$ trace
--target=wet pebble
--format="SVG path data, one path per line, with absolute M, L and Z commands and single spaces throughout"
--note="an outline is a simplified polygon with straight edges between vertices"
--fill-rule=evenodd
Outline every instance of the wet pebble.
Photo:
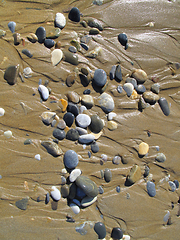
M 79 74 L 80 79 L 81 83 L 84 87 L 87 87 L 89 85 L 90 79 L 86 76 L 88 75 L 83 74 Z
M 92 115 L 91 118 L 91 123 L 89 127 L 92 132 L 97 133 L 98 133 L 103 129 L 104 125 L 103 121 L 101 119 L 98 115 Z
M 163 220 L 166 224 L 170 216 L 170 212 L 168 210 L 163 219 Z
M 5 31 L 1 29 L 0 30 L 0 38 L 5 36 L 6 35 L 6 31 Z
M 43 101 L 46 101 L 48 99 L 49 95 L 49 91 L 47 87 L 43 85 L 40 84 L 38 88 L 38 90 L 40 94 Z
M 102 87 L 106 84 L 107 78 L 106 72 L 102 69 L 96 69 L 94 73 L 93 82 L 94 84 L 100 87 Z
M 146 90 L 145 86 L 141 84 L 139 84 L 136 89 L 137 93 L 139 94 L 143 94 Z
M 110 169 L 106 168 L 104 172 L 104 178 L 107 183 L 110 182 L 112 178 L 112 174 Z
M 13 85 L 17 82 L 17 78 L 19 71 L 19 65 L 15 65 L 17 66 L 10 66 L 7 68 L 6 69 L 4 74 L 4 78 L 8 83 L 9 85 Z
M 62 50 L 58 49 L 54 49 L 51 53 L 51 61 L 53 66 L 55 66 L 62 60 L 63 54 Z
M 74 46 L 70 46 L 68 49 L 70 52 L 75 53 L 77 52 L 77 48 Z
M 78 8 L 77 7 L 73 7 L 70 11 L 68 15 L 68 18 L 72 21 L 76 22 L 80 22 L 80 12 Z
M 79 96 L 76 92 L 72 91 L 71 91 L 67 93 L 67 97 L 70 102 L 77 103 L 80 101 L 80 97 Z
M 104 190 L 102 186 L 99 186 L 98 190 L 99 188 L 99 194 L 103 194 L 104 192 Z
M 89 35 L 97 35 L 101 32 L 96 28 L 91 28 L 89 31 Z
M 46 147 L 47 152 L 52 155 L 52 156 L 57 157 L 63 154 L 62 150 L 61 149 L 55 142 L 51 141 L 42 141 L 41 144 L 45 149 Z
M 27 208 L 28 202 L 28 198 L 23 198 L 23 199 L 16 201 L 16 204 L 15 202 L 16 207 L 17 207 L 22 210 L 26 210 Z
M 141 111 L 147 107 L 147 104 L 142 96 L 141 95 L 138 103 L 138 109 Z
M 44 42 L 46 38 L 46 32 L 45 28 L 41 26 L 42 27 L 37 28 L 36 33 L 35 33 L 38 39 L 39 44 L 40 43 L 44 43 Z
M 61 184 L 63 185 L 67 183 L 65 182 L 67 182 L 65 177 L 63 176 L 61 176 Z M 67 173 L 67 170 L 65 169 L 66 170 L 65 173 Z M 62 170 L 62 172 L 63 172 L 63 171 Z
M 71 127 L 74 121 L 74 115 L 70 112 L 68 112 L 64 114 L 63 119 L 68 127 Z
M 29 78 L 32 77 L 32 73 L 33 73 L 32 69 L 29 67 L 25 67 L 27 68 L 23 69 L 23 75 L 25 78 Z
M 32 140 L 31 139 L 27 139 L 24 141 L 24 145 L 27 145 L 32 144 Z
M 97 196 L 93 197 L 91 197 L 87 196 L 83 198 L 81 202 L 81 206 L 83 207 L 87 207 L 91 205 L 97 200 Z
M 156 161 L 161 162 L 162 162 L 162 163 L 166 161 L 166 156 L 162 153 L 158 153 L 155 158 Z
M 168 182 L 172 192 L 175 192 L 176 188 L 176 184 L 174 182 L 170 181 Z
M 122 81 L 122 77 L 121 66 L 119 65 L 117 65 L 115 73 L 115 77 L 116 81 L 121 82 Z
M 179 189 L 179 184 L 178 180 L 177 180 L 172 181 L 175 183 L 177 189 L 178 187 Z
M 84 144 L 88 144 L 94 141 L 95 140 L 95 136 L 91 134 L 86 134 L 79 136 L 79 137 L 78 141 L 79 139 L 79 143 Z
M 88 19 L 88 26 L 90 26 L 92 28 L 96 28 L 101 31 L 103 31 L 103 28 L 101 22 L 96 19 Z
M 123 86 L 123 88 L 127 94 L 128 98 L 129 97 L 132 95 L 134 88 L 133 84 L 129 83 L 125 83 Z
M 138 85 L 137 86 L 137 82 L 136 79 L 129 77 L 126 79 L 126 83 L 131 83 L 134 87 L 136 89 Z
M 52 196 L 53 200 L 58 201 L 61 199 L 61 194 L 59 190 L 54 186 L 52 186 L 51 191 L 52 189 L 51 194 L 51 198 Z
M 80 43 L 81 47 L 87 51 L 89 48 L 85 43 Z
M 149 150 L 149 145 L 147 143 L 143 142 L 142 141 L 139 145 L 139 152 L 138 150 L 139 155 L 143 155 L 142 156 L 147 154 Z
M 65 16 L 61 13 L 56 13 L 55 20 L 55 27 L 57 27 L 61 29 L 63 29 L 64 28 L 66 24 L 66 20 Z
M 81 175 L 81 170 L 79 169 L 75 169 L 71 171 L 69 178 L 70 182 L 74 182 L 77 178 L 78 177 Z
M 52 39 L 45 39 L 44 43 L 45 47 L 49 48 L 49 49 L 53 47 L 55 45 L 55 41 Z
M 94 105 L 94 100 L 92 96 L 90 95 L 83 95 L 81 99 L 81 103 L 87 107 L 87 109 L 89 109 L 93 107 Z
M 0 108 L 0 117 L 3 116 L 4 116 L 5 112 L 6 111 L 2 108 Z
M 124 33 L 120 33 L 118 36 L 118 40 L 121 44 L 122 46 L 126 46 L 128 42 L 128 39 L 126 34 Z
M 84 128 L 88 127 L 89 126 L 91 122 L 91 118 L 86 114 L 81 114 L 77 115 L 76 119 L 76 123 L 77 123 L 79 127 Z
M 120 190 L 120 186 L 117 186 L 116 188 L 116 192 L 119 193 L 120 193 L 121 189 Z
M 58 128 L 62 130 L 64 130 L 66 127 L 66 122 L 62 119 L 60 119 L 57 125 L 57 129 Z
M 140 69 L 137 69 L 133 71 L 131 75 L 131 77 L 136 79 L 138 84 L 142 84 L 148 79 L 147 76 L 146 72 L 144 70 Z
M 146 102 L 152 105 L 156 103 L 159 99 L 159 96 L 156 94 L 150 91 L 147 91 L 143 93 L 143 97 L 145 101 Z
M 83 93 L 85 95 L 89 95 L 91 92 L 91 90 L 89 89 L 85 89 Z
M 76 79 L 76 74 L 71 74 L 67 76 L 66 80 L 66 84 L 69 88 L 70 87 L 75 83 Z
M 65 185 L 61 186 L 61 195 L 63 198 L 67 198 L 69 194 L 69 186 L 68 185 Z
M 146 187 L 147 187 L 147 191 L 150 197 L 154 197 L 156 194 L 155 184 L 153 182 L 149 181 L 148 180 Z
M 112 161 L 114 163 L 112 164 L 119 165 L 121 161 L 121 157 L 117 155 L 116 157 L 115 155 Z
M 74 141 L 78 140 L 79 136 L 79 132 L 75 129 L 70 129 L 66 134 L 66 139 L 73 141 Z
M 99 150 L 99 144 L 98 146 L 97 142 L 93 142 L 91 145 L 91 150 L 93 153 L 97 153 Z
M 111 112 L 107 114 L 109 115 L 107 116 L 108 120 L 109 121 L 110 121 L 115 117 L 118 115 L 114 112 Z
M 27 49 L 23 49 L 22 52 L 23 54 L 30 58 L 34 57 L 33 56 L 31 52 Z
M 4 132 L 4 136 L 7 138 L 11 138 L 12 136 L 12 131 L 8 130 Z
M 40 154 L 36 154 L 35 157 L 36 160 L 40 161 L 41 159 L 41 158 Z
M 99 191 L 98 192 L 98 188 L 97 185 L 92 180 L 85 176 L 82 176 L 82 175 L 78 177 L 77 178 L 75 182 L 78 187 L 82 189 L 87 196 L 91 197 L 95 197 L 97 196 Z
M 72 211 L 76 214 L 80 213 L 80 209 L 79 206 L 74 203 L 71 203 L 69 206 L 71 207 Z
M 108 113 L 114 110 L 114 101 L 113 99 L 110 95 L 106 93 L 102 93 L 98 98 L 98 101 L 100 106 L 105 113 Z
M 45 199 L 45 204 L 48 204 L 50 200 L 49 192 L 48 194 L 47 192 Z
M 123 87 L 120 85 L 118 85 L 117 89 L 118 93 L 122 93 L 123 91 Z
M 116 122 L 114 121 L 108 121 L 107 124 L 107 128 L 112 131 L 117 129 L 118 126 Z
M 148 166 L 145 166 L 144 177 L 147 177 L 149 175 L 150 169 Z
M 79 114 L 79 109 L 77 105 L 73 103 L 69 102 L 67 108 L 67 112 L 68 112 L 72 113 L 75 117 Z
M 68 51 L 64 51 L 63 54 L 64 52 L 65 61 L 70 63 L 74 65 L 78 65 L 79 63 L 78 59 L 78 55 L 75 54 Z
M 38 40 L 37 36 L 35 36 L 37 35 L 33 33 L 29 33 L 27 37 L 28 40 L 32 43 L 36 43 Z
M 46 34 L 46 39 L 55 39 L 59 37 L 61 32 L 61 29 L 57 27 L 58 28 L 53 28 L 49 30 Z
M 130 182 L 132 184 L 138 181 L 141 177 L 141 169 L 138 165 L 134 165 L 131 169 L 127 177 L 128 182 Z
M 122 238 L 123 236 L 123 232 L 121 228 L 117 227 L 116 227 L 112 229 L 111 236 L 113 239 L 117 239 L 118 240 Z
M 79 161 L 78 156 L 76 152 L 72 150 L 68 150 L 64 155 L 64 159 L 63 157 L 65 167 L 69 169 L 73 169 L 78 165 Z
M 98 235 L 98 239 L 104 239 L 106 236 L 106 229 L 105 225 L 101 222 L 96 222 L 94 226 L 94 230 L 97 234 Z
M 14 45 L 17 46 L 21 43 L 22 39 L 20 34 L 18 33 L 14 33 L 13 35 L 14 41 Z
M 77 132 L 78 130 L 79 135 L 89 134 L 87 133 L 89 132 L 85 129 L 80 127 L 76 127 Z
M 158 102 L 161 109 L 165 116 L 169 116 L 170 112 L 169 106 L 167 101 L 166 98 L 162 97 L 158 99 L 160 100 Z
M 12 21 L 8 23 L 8 27 L 13 34 L 15 31 L 16 23 L 13 21 Z
M 66 135 L 65 131 L 58 128 L 56 128 L 55 130 L 54 128 L 53 135 L 54 137 L 59 140 L 63 140 L 66 136 Z
M 54 112 L 44 112 L 41 114 L 41 118 L 44 124 L 49 125 L 51 124 L 54 119 L 56 115 L 56 113 Z
M 111 69 L 109 74 L 110 80 L 113 80 L 115 78 L 116 66 L 117 65 L 113 65 Z
M 160 84 L 158 83 L 154 83 L 151 87 L 151 91 L 154 93 L 158 94 L 160 91 Z

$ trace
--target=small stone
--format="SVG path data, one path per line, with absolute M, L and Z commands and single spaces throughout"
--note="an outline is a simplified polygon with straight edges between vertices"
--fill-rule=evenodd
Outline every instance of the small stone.
M 121 82 L 122 81 L 122 77 L 121 66 L 119 65 L 117 65 L 115 73 L 115 77 L 116 81 Z
M 121 161 L 121 157 L 117 155 L 117 156 L 114 157 L 112 161 L 114 163 L 112 164 L 119 165 Z
M 68 17 L 71 21 L 78 22 L 80 22 L 80 12 L 78 8 L 77 7 L 73 7 L 70 11 Z
M 78 156 L 76 152 L 72 150 L 68 150 L 64 155 L 64 159 L 63 157 L 65 167 L 69 169 L 73 169 L 78 165 L 79 161 Z
M 25 78 L 29 78 L 32 77 L 32 73 L 33 73 L 32 69 L 30 67 L 26 67 L 28 68 L 23 69 L 23 75 Z
M 139 94 L 143 94 L 146 90 L 145 86 L 141 84 L 139 84 L 136 89 L 137 93 Z
M 4 136 L 7 138 L 11 138 L 12 136 L 12 132 L 9 130 L 8 130 L 4 132 Z
M 0 117 L 3 116 L 4 116 L 5 112 L 6 111 L 2 108 L 0 108 Z
M 170 216 L 170 212 L 168 210 L 163 219 L 163 220 L 166 224 Z
M 61 29 L 57 27 L 57 28 L 50 29 L 46 34 L 46 39 L 55 39 L 59 37 L 61 32 Z
M 84 144 L 88 144 L 94 141 L 95 140 L 95 136 L 91 134 L 86 134 L 79 136 L 79 137 L 78 141 L 79 139 L 79 143 Z
M 147 104 L 142 96 L 141 95 L 138 103 L 138 109 L 141 111 L 147 107 Z
M 138 85 L 137 86 L 137 82 L 136 79 L 128 77 L 126 80 L 126 83 L 131 83 L 134 87 L 136 89 Z
M 117 186 L 116 188 L 116 192 L 119 193 L 120 193 L 121 189 L 120 190 L 120 186 Z
M 85 28 L 89 27 L 88 26 L 86 22 L 86 20 L 85 22 L 84 20 L 79 23 Z
M 101 31 L 103 30 L 103 28 L 101 22 L 96 19 L 88 19 L 88 26 L 93 27 L 91 28 L 96 28 Z
M 81 83 L 84 87 L 87 87 L 89 85 L 90 79 L 84 74 L 79 74 L 80 79 Z
M 51 61 L 53 66 L 56 66 L 61 60 L 63 56 L 63 54 L 62 50 L 58 49 L 54 49 L 51 53 Z
M 55 20 L 55 27 L 57 27 L 61 29 L 63 29 L 64 28 L 66 24 L 66 20 L 65 16 L 61 13 L 56 13 Z
M 77 178 L 78 177 L 81 175 L 81 170 L 79 169 L 73 169 L 75 170 L 71 171 L 69 178 L 70 182 L 74 182 Z
M 67 112 L 63 117 L 63 119 L 68 127 L 71 127 L 74 121 L 74 116 L 71 112 Z
M 28 199 L 29 198 L 23 198 L 23 199 L 16 201 L 15 205 L 17 205 L 15 206 L 22 210 L 26 210 L 27 209 Z
M 40 43 L 44 43 L 44 42 L 46 38 L 46 32 L 45 28 L 41 26 L 42 27 L 39 27 L 36 31 L 36 33 L 35 33 L 38 39 L 39 44 Z
M 98 235 L 98 239 L 104 239 L 106 236 L 106 229 L 105 225 L 101 222 L 96 222 L 94 226 L 94 230 L 97 234 Z
M 122 93 L 123 91 L 123 87 L 120 85 L 118 85 L 117 89 L 118 93 Z
M 147 76 L 146 72 L 141 69 L 137 69 L 133 71 L 131 75 L 131 77 L 136 79 L 138 84 L 142 84 L 148 79 Z
M 143 155 L 142 156 L 147 154 L 149 150 L 149 145 L 147 143 L 143 142 L 142 141 L 139 145 L 139 152 L 138 150 L 139 155 Z
M 159 96 L 156 94 L 150 91 L 147 91 L 143 93 L 143 97 L 145 101 L 146 102 L 152 105 L 156 103 L 159 99 Z
M 49 125 L 50 125 L 55 118 L 56 114 L 55 112 L 43 112 L 41 116 L 41 118 L 44 124 Z
M 67 183 L 65 182 L 67 182 L 65 177 L 63 176 L 61 176 L 61 184 L 63 185 Z M 67 171 L 64 167 L 64 169 L 62 169 L 62 173 L 65 174 L 67 173 Z
M 62 108 L 62 112 L 65 112 L 67 108 L 68 104 L 68 103 L 65 99 L 61 99 L 59 100 L 60 104 L 61 108 Z
M 13 85 L 17 82 L 17 78 L 19 71 L 19 65 L 15 65 L 17 66 L 10 66 L 6 69 L 4 74 L 4 78 L 8 83 L 9 85 Z
M 89 89 L 85 89 L 83 92 L 84 95 L 89 95 L 91 92 L 91 90 Z
M 79 136 L 79 132 L 75 129 L 71 129 L 67 132 L 66 137 L 66 139 L 73 141 L 74 141 L 78 140 Z
M 148 166 L 145 166 L 144 177 L 147 177 L 149 175 L 150 169 Z
M 14 33 L 13 35 L 14 41 L 14 45 L 17 46 L 21 43 L 22 39 L 20 34 L 18 33 Z
M 69 186 L 68 185 L 65 185 L 61 186 L 61 194 L 63 198 L 67 198 L 69 194 Z
M 28 34 L 27 39 L 32 43 L 36 43 L 38 40 L 37 36 L 35 36 L 37 35 L 33 33 L 29 33 L 29 36 Z
M 79 127 L 76 127 L 77 132 L 78 130 L 79 135 L 81 135 L 88 134 L 87 130 L 83 128 Z
M 118 240 L 123 238 L 123 230 L 122 232 L 121 228 L 117 227 L 115 228 L 113 228 L 111 233 L 111 237 L 114 239 L 117 239 Z
M 91 122 L 91 118 L 86 114 L 81 114 L 77 115 L 76 119 L 76 123 L 77 123 L 79 127 L 84 128 L 88 127 L 89 126 Z
M 90 95 L 83 95 L 81 101 L 81 103 L 87 107 L 87 109 L 89 109 L 93 107 L 94 105 L 94 100 L 92 96 Z
M 46 101 L 48 99 L 49 95 L 49 91 L 47 87 L 43 85 L 39 85 L 38 90 L 43 101 Z
M 161 162 L 162 162 L 162 163 L 166 161 L 166 156 L 162 153 L 158 153 L 155 158 L 156 161 Z
M 75 83 L 76 79 L 76 74 L 71 74 L 67 76 L 66 80 L 66 84 L 69 88 L 70 87 Z
M 6 35 L 6 31 L 5 31 L 1 29 L 0 30 L 0 38 L 5 36 Z
M 77 178 L 75 182 L 78 187 L 82 189 L 87 196 L 91 197 L 95 197 L 97 196 L 99 191 L 98 190 L 97 186 L 96 186 L 95 182 L 94 182 L 87 177 L 85 176 L 80 175 L 82 176 L 77 177 Z
M 84 191 L 82 191 L 84 190 L 78 187 L 77 188 L 76 193 L 76 197 L 80 199 L 83 199 L 86 195 Z
M 170 181 L 168 182 L 172 192 L 175 192 L 176 188 L 176 184 L 174 182 Z
M 167 100 L 165 98 L 161 97 L 158 102 L 161 109 L 165 116 L 169 116 L 170 112 L 169 106 Z
M 89 127 L 92 132 L 94 133 L 98 133 L 103 129 L 104 125 L 103 121 L 101 119 L 98 115 L 92 115 L 91 118 L 91 123 Z
M 57 127 L 58 128 L 62 130 L 64 130 L 66 128 L 66 124 L 64 120 L 62 119 L 60 119 L 58 124 Z
M 111 69 L 109 74 L 110 80 L 113 80 L 115 78 L 116 66 L 117 65 L 113 65 Z
M 70 52 L 75 53 L 77 52 L 77 48 L 74 46 L 70 46 L 68 49 Z
M 87 45 L 92 38 L 91 36 L 87 35 L 83 36 L 82 36 L 80 40 L 81 42 L 82 43 L 86 43 Z
M 132 184 L 138 181 L 141 177 L 141 169 L 138 165 L 134 165 L 131 169 L 130 172 L 127 177 L 128 182 L 130 182 Z
M 91 150 L 93 153 L 97 153 L 99 150 L 99 144 L 98 146 L 97 142 L 93 142 L 91 145 Z
M 81 211 L 80 210 L 79 206 L 78 206 L 74 203 L 72 203 L 69 205 L 74 213 L 77 214 Z
M 89 35 L 97 35 L 101 32 L 96 28 L 91 28 L 89 31 Z
M 54 186 L 52 186 L 52 187 L 51 190 L 52 188 L 51 194 L 51 198 L 52 196 L 53 200 L 58 201 L 61 199 L 61 194 L 59 190 Z
M 109 122 L 110 121 L 115 117 L 118 115 L 117 114 L 113 112 L 109 112 L 111 113 L 108 113 L 108 118 L 107 116 Z
M 48 204 L 50 200 L 49 192 L 48 194 L 47 192 L 45 200 L 45 204 Z
M 35 157 L 36 160 L 40 161 L 41 159 L 41 158 L 40 154 L 36 154 Z
M 124 33 L 120 33 L 118 36 L 118 40 L 121 44 L 122 46 L 126 46 L 128 41 L 127 35 Z
M 27 145 L 32 144 L 32 140 L 31 139 L 27 139 L 24 141 L 24 145 Z
M 110 169 L 106 168 L 104 172 L 104 178 L 106 182 L 110 182 L 112 178 L 112 174 Z
M 79 109 L 79 113 L 87 112 L 87 110 L 86 106 L 82 105 L 81 105 Z
M 30 58 L 34 57 L 33 56 L 29 50 L 27 49 L 23 49 L 22 52 L 23 54 Z
M 42 141 L 41 144 L 44 148 L 45 147 L 48 153 L 55 157 L 57 157 L 63 154 L 62 150 L 59 147 L 55 142 L 51 141 Z
M 99 194 L 103 194 L 104 192 L 104 190 L 102 186 L 99 186 Z
M 177 180 L 172 181 L 175 183 L 177 189 L 178 187 L 179 189 L 179 184 L 178 180 Z
M 114 121 L 108 121 L 107 124 L 107 128 L 112 131 L 117 129 L 117 125 L 118 126 L 116 122 Z
M 149 181 L 147 183 L 147 191 L 150 197 L 154 197 L 156 194 L 155 184 L 153 182 Z
M 80 43 L 81 47 L 87 51 L 89 48 L 85 43 Z
M 105 113 L 108 113 L 114 110 L 114 101 L 112 97 L 108 94 L 107 93 L 103 93 L 98 97 L 98 101 L 100 105 L 100 106 Z
M 70 102 L 77 103 L 80 101 L 80 97 L 79 96 L 76 92 L 72 91 L 67 93 L 67 97 Z
M 107 78 L 106 72 L 102 69 L 96 69 L 94 73 L 93 82 L 94 84 L 100 87 L 102 87 L 106 84 Z
M 93 3 L 93 4 L 101 6 L 99 5 L 102 5 L 104 0 L 94 0 Z
M 52 39 L 45 39 L 44 43 L 45 47 L 46 47 L 50 49 L 50 48 L 54 47 L 55 43 L 56 42 Z
M 160 84 L 158 83 L 154 83 L 151 87 L 151 91 L 156 94 L 158 94 L 160 91 Z
M 67 108 L 67 112 L 68 112 L 72 113 L 75 117 L 79 114 L 79 109 L 77 105 L 73 103 L 69 102 Z
M 8 27 L 13 34 L 15 31 L 16 23 L 13 21 L 12 21 L 8 23 Z
M 66 135 L 65 131 L 57 128 L 55 130 L 54 128 L 53 135 L 54 137 L 59 140 L 63 140 L 64 139 Z

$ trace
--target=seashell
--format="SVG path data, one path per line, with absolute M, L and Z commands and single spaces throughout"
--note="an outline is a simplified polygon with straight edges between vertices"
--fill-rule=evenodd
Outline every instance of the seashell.
M 32 75 L 33 72 L 30 67 L 26 67 L 23 71 L 23 75 L 25 78 L 29 78 L 33 76 Z
M 85 55 L 86 56 L 91 58 L 95 58 L 102 52 L 102 48 L 99 46 L 100 47 L 96 47 L 93 51 L 92 49 L 90 52 Z
M 43 85 L 40 84 L 38 88 L 38 90 L 40 94 L 43 101 L 46 101 L 47 100 L 49 96 L 49 92 L 48 88 Z

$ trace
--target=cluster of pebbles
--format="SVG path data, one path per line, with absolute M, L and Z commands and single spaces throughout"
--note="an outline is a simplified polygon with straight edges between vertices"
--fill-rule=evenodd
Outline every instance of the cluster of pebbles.
M 88 207 L 97 201 L 98 194 L 103 194 L 104 190 L 88 177 L 83 175 L 80 167 L 78 154 L 73 150 L 69 149 L 64 153 L 58 144 L 65 139 L 81 144 L 85 149 L 86 145 L 91 145 L 91 152 L 89 152 L 89 157 L 99 151 L 98 139 L 103 135 L 103 129 L 105 126 L 111 131 L 118 129 L 118 123 L 112 120 L 117 116 L 114 110 L 115 104 L 112 96 L 105 92 L 109 82 L 114 80 L 118 82 L 117 92 L 121 94 L 125 93 L 129 99 L 136 100 L 138 104 L 138 109 L 141 111 L 158 103 L 160 108 L 165 116 L 170 115 L 170 108 L 166 99 L 159 96 L 161 86 L 157 83 L 153 83 L 150 90 L 146 90 L 144 83 L 149 80 L 145 71 L 141 69 L 136 69 L 126 77 L 124 84 L 122 84 L 123 78 L 120 64 L 113 65 L 109 73 L 102 69 L 91 70 L 89 67 L 81 69 L 67 77 L 66 82 L 67 87 L 71 87 L 75 82 L 78 76 L 81 83 L 86 88 L 90 83 L 96 91 L 100 93 L 99 97 L 95 98 L 91 96 L 91 90 L 87 88 L 82 96 L 73 91 L 69 91 L 67 95 L 63 98 L 54 100 L 60 105 L 64 117 L 60 118 L 56 112 L 46 111 L 42 113 L 41 118 L 44 125 L 52 127 L 52 138 L 49 140 L 42 140 L 41 145 L 54 157 L 63 156 L 64 168 L 62 171 L 67 177 L 62 177 L 62 185 L 60 191 L 57 186 L 52 186 L 51 191 L 46 194 L 45 204 L 49 203 L 50 197 L 56 202 L 60 201 L 61 197 L 66 198 L 69 206 L 75 214 L 79 213 L 81 209 Z M 95 20 L 87 22 L 82 20 L 81 23 L 84 27 L 91 26 L 89 34 L 83 37 L 80 42 L 75 40 L 71 41 L 71 45 L 67 51 L 60 50 L 60 43 L 55 41 L 60 35 L 66 25 L 66 19 L 62 13 L 57 13 L 54 21 L 55 27 L 48 35 L 44 27 L 39 27 L 35 33 L 31 33 L 26 37 L 32 44 L 38 41 L 41 44 L 50 49 L 56 47 L 51 53 L 51 61 L 53 66 L 57 66 L 62 60 L 66 61 L 74 65 L 78 65 L 79 61 L 76 52 L 82 48 L 88 52 L 88 43 L 93 35 L 99 34 L 103 29 L 100 23 Z M 18 76 L 23 78 L 19 70 L 19 65 L 10 66 L 5 70 L 4 79 L 11 85 L 16 84 Z M 139 165 L 134 165 L 127 176 L 125 185 L 131 185 L 138 181 L 142 176 L 141 169 Z M 147 193 L 151 197 L 156 196 L 156 188 L 154 183 L 149 176 L 150 168 L 146 166 L 144 172 L 144 176 L 147 182 Z M 106 236 L 106 226 L 101 222 L 94 223 L 94 230 L 97 234 L 99 239 L 104 239 Z M 14 40 L 14 45 L 23 44 L 23 40 L 19 34 L 15 32 L 16 22 L 9 22 L 8 26 L 13 34 Z M 51 94 L 47 86 L 40 83 L 38 89 L 42 101 L 47 101 Z M 130 239 L 130 236 L 124 234 L 121 228 L 116 227 L 112 229 L 111 236 L 114 239 Z M 72 22 L 80 22 L 81 14 L 78 8 L 75 7 L 70 10 L 68 17 Z M 140 142 L 138 152 L 140 158 L 147 156 L 149 149 L 149 145 L 144 142 Z M 100 107 L 104 113 L 106 120 L 102 119 L 96 114 L 91 114 L 89 110 L 93 108 L 95 105 Z M 125 51 L 128 47 L 128 40 L 126 34 L 120 33 L 117 37 L 121 45 L 125 47 Z M 112 174 L 110 169 L 106 168 L 101 174 L 107 184 L 112 178 Z M 85 53 L 85 56 L 95 58 L 103 50 L 97 46 L 95 49 L 89 52 Z M 16 201 L 16 206 L 24 211 L 27 206 L 28 198 Z M 166 156 L 162 153 L 158 153 L 154 160 L 160 163 L 166 162 Z M 176 180 L 170 182 L 168 178 L 169 186 L 173 193 L 179 186 L 179 182 Z M 33 71 L 29 67 L 23 70 L 23 77 L 28 78 L 33 76 Z M 120 156 L 114 156 L 112 163 L 118 165 L 122 160 Z M 23 49 L 21 52 L 30 58 L 34 57 L 28 49 Z M 7 131 L 3 134 L 9 139 L 12 135 L 12 131 Z M 67 216 L 67 221 L 71 223 L 75 221 L 71 216 Z M 107 157 L 104 153 L 102 157 L 102 162 L 107 162 Z M 166 223 L 170 216 L 169 212 L 163 219 Z M 0 116 L 5 115 L 5 110 L 0 108 Z M 5 31 L 1 30 L 0 33 L 1 37 L 5 37 Z M 30 144 L 33 142 L 28 139 L 23 144 Z M 35 158 L 39 161 L 42 157 L 38 154 Z M 93 1 L 98 5 L 102 4 L 102 1 Z M 120 186 L 117 186 L 115 191 L 120 192 Z

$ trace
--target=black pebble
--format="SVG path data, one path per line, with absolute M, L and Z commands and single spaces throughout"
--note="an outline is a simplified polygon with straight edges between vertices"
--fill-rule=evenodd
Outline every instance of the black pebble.
M 118 82 L 122 81 L 122 78 L 121 67 L 119 64 L 116 68 L 115 74 L 115 78 Z
M 81 80 L 81 84 L 85 87 L 87 87 L 88 86 L 90 81 L 89 80 L 86 75 L 83 74 L 79 74 L 80 80 Z
M 54 137 L 59 140 L 63 140 L 64 139 L 66 135 L 65 131 L 58 128 L 56 128 L 55 130 L 54 128 L 53 135 Z
M 39 27 L 36 31 L 36 33 L 35 33 L 38 38 L 38 42 L 40 43 L 44 43 L 44 42 L 46 38 L 46 31 L 44 27 Z
M 70 127 L 71 127 L 74 121 L 74 116 L 71 112 L 67 112 L 64 116 L 63 119 L 66 123 L 67 126 Z
M 73 7 L 70 11 L 68 17 L 71 21 L 78 22 L 80 22 L 80 12 L 78 8 L 77 7 Z
M 110 80 L 113 80 L 115 77 L 116 65 L 113 65 L 110 71 L 109 76 L 110 76 Z
M 44 43 L 45 47 L 49 48 L 49 49 L 53 47 L 55 45 L 55 41 L 52 39 L 45 39 Z
M 71 129 L 67 132 L 66 137 L 66 139 L 73 141 L 74 141 L 78 140 L 79 136 L 79 132 L 75 129 Z
M 128 41 L 127 35 L 123 33 L 120 33 L 118 36 L 118 41 L 122 44 L 120 45 L 126 46 Z
M 48 194 L 47 192 L 45 200 L 45 204 L 48 204 L 50 200 L 49 192 Z
M 80 43 L 81 47 L 85 49 L 87 51 L 89 49 L 87 45 L 83 43 Z
M 114 228 L 113 228 L 111 233 L 111 237 L 117 239 L 121 239 L 123 237 L 123 233 L 121 229 L 118 227 Z
M 94 231 L 98 234 L 98 238 L 101 239 L 105 238 L 106 236 L 106 230 L 105 226 L 102 222 L 99 222 L 95 223 L 94 227 Z
M 79 114 L 79 110 L 77 105 L 73 103 L 69 102 L 67 108 L 67 112 L 71 112 L 75 117 Z
M 168 103 L 166 99 L 162 97 L 161 97 L 158 102 L 160 106 L 162 111 L 164 114 L 164 115 L 168 116 L 170 113 L 170 111 Z
M 89 89 L 85 89 L 83 93 L 85 95 L 89 95 L 91 92 L 91 90 Z
M 24 54 L 30 58 L 34 57 L 33 56 L 30 52 L 29 50 L 25 49 L 23 49 L 22 52 Z

